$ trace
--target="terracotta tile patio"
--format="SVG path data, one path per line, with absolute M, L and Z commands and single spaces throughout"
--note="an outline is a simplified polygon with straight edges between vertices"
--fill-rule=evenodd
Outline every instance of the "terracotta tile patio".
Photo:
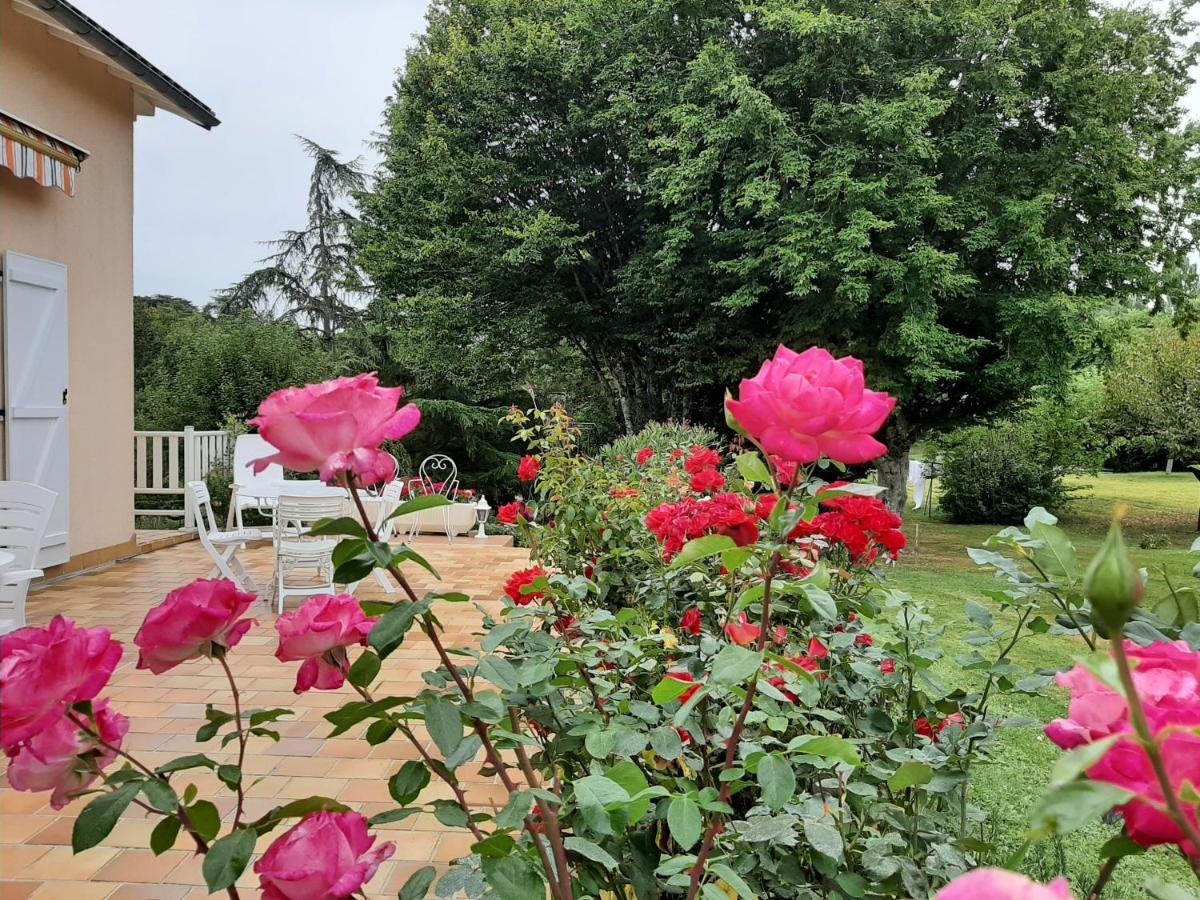
M 30 595 L 28 617 L 31 624 L 43 624 L 58 612 L 88 626 L 105 625 L 126 645 L 126 653 L 104 696 L 132 721 L 125 745 L 150 766 L 180 755 L 200 751 L 221 762 L 235 762 L 235 752 L 221 752 L 218 740 L 196 745 L 193 735 L 203 720 L 206 701 L 232 709 L 227 682 L 217 664 L 198 660 L 159 676 L 135 669 L 136 653 L 131 641 L 146 612 L 173 588 L 208 573 L 209 562 L 197 542 L 167 548 L 47 587 Z M 384 780 L 416 752 L 396 738 L 375 748 L 355 739 L 320 740 L 330 727 L 321 716 L 354 696 L 352 691 L 292 693 L 296 665 L 275 661 L 274 614 L 261 603 L 254 613 L 260 622 L 229 657 L 243 695 L 243 708 L 291 707 L 296 715 L 279 721 L 280 743 L 254 738 L 247 756 L 248 816 L 257 816 L 283 801 L 316 793 L 335 797 L 368 816 L 393 807 Z M 173 849 L 156 858 L 146 848 L 154 822 L 132 807 L 101 846 L 75 856 L 70 849 L 71 825 L 85 798 L 56 813 L 48 804 L 48 795 L 12 791 L 0 777 L 0 898 L 152 900 L 207 896 L 199 864 L 183 834 Z M 418 546 L 443 577 L 439 583 L 418 567 L 409 573 L 418 592 L 433 587 L 464 592 L 476 600 L 493 601 L 508 573 L 527 563 L 526 551 L 460 539 L 452 545 L 431 538 Z M 470 835 L 445 829 L 429 814 L 378 829 L 382 840 L 395 840 L 398 849 L 367 887 L 370 897 L 394 897 L 412 872 L 426 864 L 442 864 L 469 851 Z M 385 663 L 377 694 L 411 694 L 424 687 L 419 674 L 434 659 L 432 648 L 414 631 L 404 648 Z M 468 604 L 443 604 L 437 611 L 453 646 L 468 643 L 479 616 Z M 479 776 L 477 763 L 458 770 L 474 803 L 504 802 L 494 778 Z M 176 784 L 192 782 L 217 803 L 226 821 L 232 817 L 233 797 L 210 773 L 194 771 Z M 270 583 L 270 548 L 264 546 L 242 556 L 259 585 Z M 257 881 L 249 867 L 238 884 L 242 898 L 258 897 Z M 387 597 L 373 578 L 361 584 L 361 597 Z M 451 796 L 436 781 L 424 794 L 425 799 Z M 260 851 L 282 830 L 260 839 Z

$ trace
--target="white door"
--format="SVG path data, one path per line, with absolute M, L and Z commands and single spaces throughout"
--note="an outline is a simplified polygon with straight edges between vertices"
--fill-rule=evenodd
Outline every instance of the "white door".
M 58 493 L 36 565 L 41 568 L 69 561 L 69 497 L 70 475 L 68 427 L 68 279 L 65 265 L 5 250 L 3 262 L 4 386 L 6 479 L 35 483 Z

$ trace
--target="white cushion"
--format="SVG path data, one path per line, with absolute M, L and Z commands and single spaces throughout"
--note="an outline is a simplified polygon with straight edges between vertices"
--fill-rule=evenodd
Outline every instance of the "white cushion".
M 239 529 L 241 530 L 223 531 L 214 531 L 209 533 L 209 539 L 214 543 L 232 543 L 246 541 L 266 540 L 267 536 L 262 533 L 259 529 Z

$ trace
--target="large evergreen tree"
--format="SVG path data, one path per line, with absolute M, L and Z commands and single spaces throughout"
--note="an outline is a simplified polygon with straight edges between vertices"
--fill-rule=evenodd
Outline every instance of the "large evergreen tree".
M 1181 9 L 1118 8 L 1090 0 L 440 0 L 395 86 L 377 190 L 365 198 L 358 256 L 394 316 L 455 307 L 445 334 L 459 344 L 512 331 L 575 347 L 595 370 L 617 417 L 629 430 L 660 415 L 699 416 L 775 342 L 818 343 L 865 358 L 872 384 L 895 392 L 902 401 L 884 437 L 893 450 L 880 466 L 894 502 L 901 502 L 908 446 L 929 430 L 993 414 L 1065 372 L 1091 341 L 1093 312 L 1114 299 L 1164 308 L 1182 303 L 1179 273 L 1193 245 L 1197 135 L 1180 117 L 1192 56 Z

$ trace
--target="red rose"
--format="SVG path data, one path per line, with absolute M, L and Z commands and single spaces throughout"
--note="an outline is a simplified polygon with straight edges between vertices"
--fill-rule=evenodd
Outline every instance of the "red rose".
M 517 605 L 524 606 L 544 597 L 545 592 L 540 590 L 525 592 L 522 589 L 532 584 L 540 578 L 546 577 L 548 573 L 540 566 L 534 566 L 529 568 L 515 572 L 509 577 L 504 586 L 504 593 Z
M 787 643 L 788 635 L 786 627 L 780 625 L 774 627 L 773 634 L 773 639 L 775 644 L 782 646 Z
M 917 734 L 923 736 L 932 740 L 936 740 L 934 728 L 927 718 L 921 717 L 914 721 L 913 726 L 913 731 Z
M 651 460 L 655 454 L 653 449 L 647 447 L 640 450 L 636 456 L 636 461 L 639 466 L 643 466 Z
M 808 648 L 808 655 L 814 659 L 819 660 L 826 658 L 829 654 L 828 648 L 818 638 L 814 637 L 810 641 Z
M 863 647 L 868 647 L 873 645 L 873 639 L 871 635 L 866 632 L 855 637 L 855 645 Z
M 523 501 L 517 500 L 501 506 L 497 512 L 497 518 L 502 524 L 509 525 L 516 525 L 519 519 L 531 520 L 532 516 L 529 508 Z
M 720 456 L 716 451 L 696 445 L 691 450 L 689 455 L 684 464 L 684 468 L 689 474 L 696 475 L 706 470 L 718 467 L 721 461 Z
M 949 728 L 965 729 L 966 725 L 964 716 L 962 712 L 958 711 L 951 714 L 944 719 L 939 725 L 937 731 L 939 735 Z
M 893 659 L 888 658 L 881 661 L 880 668 L 881 673 L 888 675 L 894 674 L 896 670 L 896 665 Z
M 747 621 L 747 616 L 745 612 L 741 612 L 737 621 L 726 625 L 724 630 L 727 636 L 736 644 L 743 646 L 747 646 L 757 641 L 761 633 L 761 628 Z
M 693 607 L 684 613 L 680 621 L 680 630 L 692 636 L 699 636 L 702 632 L 702 615 L 699 608 Z
M 715 469 L 706 469 L 693 475 L 690 481 L 690 489 L 696 493 L 705 493 L 719 491 L 725 486 L 725 477 Z
M 521 460 L 518 469 L 518 478 L 523 482 L 532 482 L 537 478 L 542 468 L 542 463 L 536 456 L 526 455 Z

